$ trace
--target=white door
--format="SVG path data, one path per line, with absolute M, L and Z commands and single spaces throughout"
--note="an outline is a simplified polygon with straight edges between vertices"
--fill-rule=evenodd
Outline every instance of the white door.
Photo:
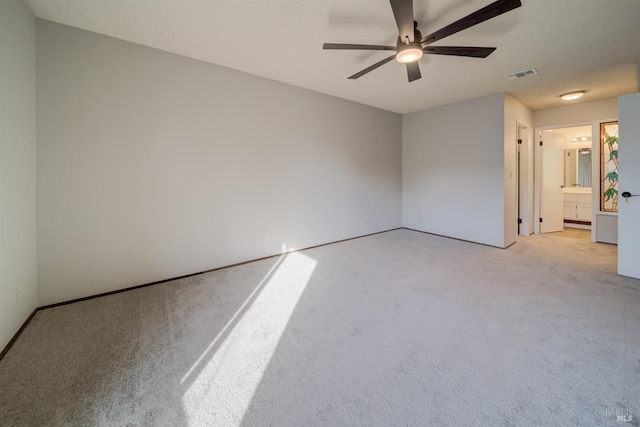
M 618 187 L 619 191 L 618 216 L 618 274 L 633 277 L 640 279 L 640 167 L 640 115 L 640 92 L 629 95 L 623 96 L 618 99 L 619 129 L 619 178 Z M 620 196 L 624 191 L 638 196 L 629 198 L 627 202 Z
M 540 229 L 540 233 L 558 232 L 563 230 L 563 216 L 564 200 L 563 187 L 564 167 L 563 134 L 551 131 L 543 131 L 543 144 L 541 148 L 542 154 L 541 158 L 542 162 L 542 186 L 540 208 L 541 217 Z

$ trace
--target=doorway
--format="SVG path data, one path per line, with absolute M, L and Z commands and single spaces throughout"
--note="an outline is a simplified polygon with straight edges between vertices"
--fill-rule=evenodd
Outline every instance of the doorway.
M 530 219 L 532 215 L 529 214 L 527 195 L 531 193 L 527 191 L 527 186 L 530 178 L 527 173 L 529 169 L 527 166 L 527 160 L 529 157 L 527 152 L 529 145 L 527 127 L 519 122 L 517 126 L 516 165 L 516 199 L 517 211 L 516 215 L 517 225 L 517 235 L 528 235 L 532 233 L 529 230 Z
M 539 132 L 540 139 L 538 171 L 541 171 L 539 198 L 539 222 L 538 232 L 543 233 L 561 232 L 567 229 L 578 229 L 591 230 L 593 214 L 593 194 L 592 190 L 593 170 L 592 153 L 593 143 L 592 139 L 593 131 L 591 124 L 548 129 Z

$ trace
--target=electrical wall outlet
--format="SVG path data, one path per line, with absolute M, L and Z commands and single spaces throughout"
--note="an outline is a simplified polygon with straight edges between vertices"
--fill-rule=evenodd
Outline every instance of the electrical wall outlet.
M 23 291 L 23 287 L 22 282 L 18 282 L 16 286 L 16 301 L 20 301 L 22 298 Z

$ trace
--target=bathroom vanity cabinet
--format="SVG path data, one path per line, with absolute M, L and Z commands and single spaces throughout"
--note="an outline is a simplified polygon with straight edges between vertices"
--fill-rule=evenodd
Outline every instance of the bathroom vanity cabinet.
M 571 192 L 564 192 L 564 220 L 581 221 L 586 221 L 591 222 L 592 216 L 592 194 L 584 192 L 575 193 Z

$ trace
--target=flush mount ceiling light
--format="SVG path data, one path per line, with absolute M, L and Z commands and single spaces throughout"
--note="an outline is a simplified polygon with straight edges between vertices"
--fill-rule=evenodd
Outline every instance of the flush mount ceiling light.
M 582 97 L 586 92 L 587 91 L 573 91 L 575 92 L 566 93 L 562 95 L 560 95 L 560 98 L 566 101 L 569 101 L 578 99 Z
M 396 56 L 396 60 L 399 62 L 404 64 L 414 62 L 420 59 L 423 55 L 423 51 L 421 45 L 416 43 L 412 43 L 399 47 Z

